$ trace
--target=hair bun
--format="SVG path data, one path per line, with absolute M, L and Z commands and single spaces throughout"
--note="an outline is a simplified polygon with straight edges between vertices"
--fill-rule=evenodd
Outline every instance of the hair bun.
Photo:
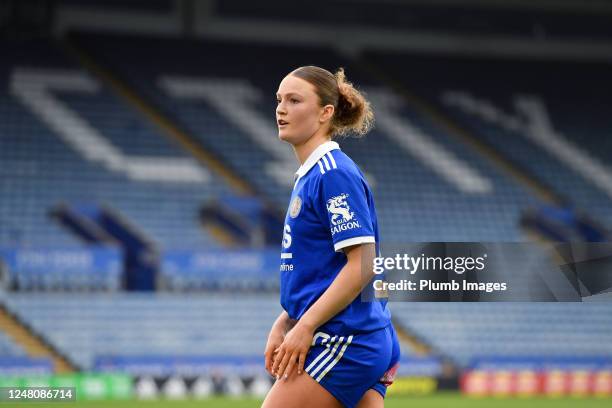
M 373 127 L 374 117 L 370 104 L 365 98 L 363 94 L 354 87 L 351 83 L 347 81 L 343 68 L 340 68 L 334 75 L 336 79 L 338 87 L 338 101 L 336 111 L 332 123 L 333 133 L 336 135 L 345 135 L 349 133 L 354 133 L 360 136 L 364 135 Z

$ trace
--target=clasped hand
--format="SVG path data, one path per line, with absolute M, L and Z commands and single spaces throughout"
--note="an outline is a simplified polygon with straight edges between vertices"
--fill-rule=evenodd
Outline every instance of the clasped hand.
M 297 373 L 300 374 L 304 371 L 304 365 L 307 353 L 311 346 L 313 338 L 314 330 L 299 322 L 287 333 L 282 341 L 279 345 L 274 344 L 274 341 L 268 341 L 268 346 L 266 352 L 266 369 L 274 376 L 278 379 L 288 379 L 292 372 L 297 369 Z M 275 348 L 271 351 L 274 346 Z

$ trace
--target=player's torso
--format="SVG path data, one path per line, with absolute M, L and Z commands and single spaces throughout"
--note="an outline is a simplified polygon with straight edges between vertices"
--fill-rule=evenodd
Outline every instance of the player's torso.
M 361 235 L 373 239 L 365 242 L 378 242 L 376 215 L 371 192 L 362 174 L 350 159 L 339 150 L 328 153 L 313 167 L 299 178 L 292 192 L 285 219 L 280 261 L 281 303 L 292 319 L 299 319 L 332 283 L 347 261 L 344 251 L 334 249 L 338 242 L 347 241 Z M 373 330 L 385 326 L 389 320 L 388 311 L 377 302 L 362 302 L 358 296 L 351 304 L 325 324 L 325 328 L 337 333 Z
M 317 207 L 315 186 L 314 180 L 307 176 L 298 181 L 292 193 L 285 219 L 280 260 L 281 286 L 281 302 L 288 312 L 306 309 L 306 303 L 312 300 L 312 294 L 321 292 L 332 282 L 338 271 L 346 261 L 345 255 L 334 252 L 333 242 L 330 236 L 330 230 L 326 223 L 326 214 L 321 212 Z

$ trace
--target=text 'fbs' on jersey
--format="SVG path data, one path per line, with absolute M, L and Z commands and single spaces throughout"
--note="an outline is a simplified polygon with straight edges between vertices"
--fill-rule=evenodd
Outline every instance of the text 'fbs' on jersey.
M 379 240 L 376 213 L 372 194 L 363 174 L 352 160 L 340 150 L 336 142 L 330 141 L 318 146 L 298 170 L 285 221 L 281 255 L 281 304 L 292 319 L 299 319 L 312 304 L 321 296 L 334 280 L 348 260 L 342 249 L 356 244 L 375 243 L 377 254 Z M 349 334 L 380 329 L 390 324 L 390 314 L 384 301 L 363 301 L 359 295 L 351 304 L 322 327 L 335 333 Z

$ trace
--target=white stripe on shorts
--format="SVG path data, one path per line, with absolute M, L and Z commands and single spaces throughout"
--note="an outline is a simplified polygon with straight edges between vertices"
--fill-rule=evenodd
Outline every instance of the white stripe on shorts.
M 329 340 L 329 336 L 328 338 L 324 338 L 321 344 L 325 344 L 327 346 L 326 347 L 311 363 L 305 370 L 307 372 L 313 368 L 316 363 L 330 351 L 330 347 L 329 344 L 326 344 L 327 340 Z M 333 336 L 330 341 L 330 344 L 334 342 L 337 336 Z
M 328 364 L 330 360 L 334 357 L 334 355 L 344 340 L 345 339 L 344 337 L 340 337 L 338 341 L 335 345 L 331 350 L 330 354 L 313 370 L 307 373 L 315 378 L 314 377 L 322 368 Z
M 330 338 L 330 335 L 326 333 L 322 332 L 317 332 L 313 337 L 312 343 L 311 346 L 312 346 L 316 345 L 316 341 L 318 338 L 322 338 L 321 344 L 325 344 Z
M 340 352 L 332 362 L 332 363 L 328 365 L 326 369 L 315 379 L 318 383 L 338 362 L 342 357 L 347 348 L 350 344 L 353 338 L 352 334 L 351 336 L 349 336 L 346 342 L 343 346 Z

